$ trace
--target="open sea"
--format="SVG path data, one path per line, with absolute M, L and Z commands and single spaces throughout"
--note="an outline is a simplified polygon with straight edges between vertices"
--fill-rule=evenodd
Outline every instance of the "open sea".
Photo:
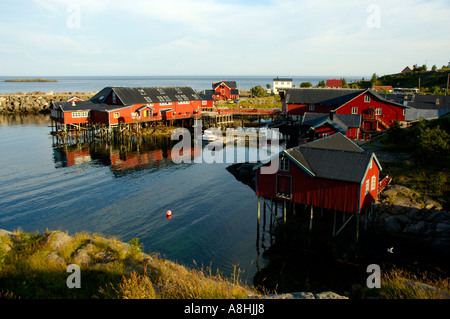
M 236 81 L 239 89 L 247 90 L 255 86 L 261 86 L 265 89 L 267 84 L 273 85 L 273 80 L 277 76 L 105 76 L 107 77 L 97 76 L 83 77 L 77 76 L 55 77 L 38 77 L 52 80 L 56 80 L 59 82 L 35 82 L 31 83 L 19 82 L 3 82 L 10 79 L 39 78 L 35 76 L 26 77 L 0 76 L 0 93 L 34 92 L 38 91 L 43 92 L 87 92 L 98 91 L 108 86 L 137 87 L 185 86 L 189 86 L 198 91 L 202 91 L 206 89 L 211 89 L 212 83 L 223 80 Z M 293 84 L 297 87 L 303 82 L 310 82 L 315 86 L 322 80 L 332 79 L 336 77 L 318 76 L 292 76 Z M 363 77 L 344 77 L 348 82 L 361 79 Z

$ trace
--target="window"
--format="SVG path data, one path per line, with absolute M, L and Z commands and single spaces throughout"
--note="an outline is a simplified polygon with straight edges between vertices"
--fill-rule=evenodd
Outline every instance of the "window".
M 364 102 L 366 103 L 370 103 L 371 99 L 369 95 L 365 95 L 364 98 Z
M 351 110 L 351 114 L 358 114 L 358 107 L 352 107 Z
M 78 118 L 87 117 L 89 116 L 89 112 L 72 112 L 72 118 Z
M 138 90 L 141 95 L 146 95 L 145 91 L 142 89 L 140 89 Z
M 310 104 L 309 106 L 309 110 L 312 111 L 316 110 L 315 109 L 315 105 L 314 104 Z
M 382 113 L 382 108 L 376 108 L 375 111 L 375 115 L 381 115 Z
M 117 100 L 117 97 L 115 92 L 112 92 L 112 103 L 115 104 L 116 104 Z
M 281 159 L 280 157 L 280 171 L 287 171 L 285 172 L 289 171 L 289 160 L 285 155 L 282 155 Z
M 367 180 L 365 184 L 365 194 L 367 195 L 369 192 L 369 182 L 371 181 Z
M 375 190 L 376 186 L 376 176 L 374 176 L 376 175 L 372 176 L 371 181 L 371 191 Z
M 161 94 L 165 94 L 165 91 L 162 89 L 157 89 L 158 93 Z
M 207 101 L 206 100 L 202 100 L 202 105 L 207 105 Z
M 115 119 L 120 117 L 120 113 L 119 112 L 115 112 L 113 115 Z
M 407 108 L 403 109 L 403 116 L 406 116 L 406 109 Z
M 145 101 L 149 103 L 152 103 L 152 101 L 150 97 L 146 96 L 145 98 L 144 96 Z
M 176 92 L 180 94 L 182 94 L 182 90 L 179 88 L 175 88 Z

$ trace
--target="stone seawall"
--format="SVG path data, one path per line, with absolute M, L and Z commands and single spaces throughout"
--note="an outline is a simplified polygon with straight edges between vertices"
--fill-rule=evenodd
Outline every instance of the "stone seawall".
M 96 92 L 87 93 L 83 92 L 66 92 L 56 93 L 50 92 L 46 93 L 42 92 L 32 92 L 28 93 L 0 94 L 0 113 L 33 113 L 48 112 L 52 102 L 60 102 L 65 101 L 74 96 L 82 100 L 87 100 L 93 96 Z

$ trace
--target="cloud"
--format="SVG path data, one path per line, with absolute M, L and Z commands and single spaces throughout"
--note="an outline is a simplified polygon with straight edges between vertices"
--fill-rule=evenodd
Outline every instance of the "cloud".
M 104 60 L 110 63 L 117 63 L 130 70 L 151 69 L 153 73 L 163 74 L 170 71 L 172 65 L 179 64 L 172 72 L 184 71 L 190 75 L 200 71 L 204 74 L 224 73 L 249 74 L 318 74 L 329 73 L 362 74 L 383 73 L 396 70 L 405 64 L 425 63 L 426 58 L 432 64 L 442 65 L 447 62 L 450 45 L 447 35 L 450 26 L 448 1 L 399 0 L 394 2 L 390 0 L 343 0 L 338 2 L 330 0 L 230 0 L 226 1 L 210 0 L 136 0 L 124 1 L 102 0 L 33 0 L 34 5 L 27 17 L 18 16 L 5 22 L 3 32 L 0 24 L 0 36 L 3 40 L 0 51 L 7 52 L 29 50 L 46 60 L 48 56 L 57 56 L 69 65 L 72 59 L 86 63 Z M 371 13 L 367 10 L 373 3 L 380 9 L 380 28 L 369 28 L 367 20 Z M 71 13 L 67 10 L 72 6 L 78 7 L 81 19 L 80 28 L 68 28 L 67 20 Z M 16 8 L 13 12 L 17 15 L 22 11 Z

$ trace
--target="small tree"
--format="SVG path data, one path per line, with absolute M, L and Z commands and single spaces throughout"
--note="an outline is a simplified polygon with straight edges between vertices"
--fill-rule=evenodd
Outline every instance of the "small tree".
M 320 87 L 325 88 L 326 86 L 326 82 L 323 80 L 319 81 L 319 82 L 317 86 L 318 87 Z
M 427 127 L 426 123 L 423 119 L 417 126 L 418 134 L 418 147 L 416 151 L 417 156 L 419 160 L 424 163 L 430 162 L 441 161 L 444 159 L 448 159 L 450 148 L 450 135 L 438 125 L 432 128 Z
M 314 86 L 309 82 L 302 82 L 300 85 L 300 87 L 304 88 L 308 88 Z
M 370 81 L 372 85 L 373 86 L 377 85 L 378 79 L 378 77 L 376 73 L 375 72 L 372 76 L 371 81 Z
M 267 96 L 267 94 L 265 90 L 260 86 L 258 86 L 251 88 L 252 97 L 253 96 L 258 97 L 262 97 Z

